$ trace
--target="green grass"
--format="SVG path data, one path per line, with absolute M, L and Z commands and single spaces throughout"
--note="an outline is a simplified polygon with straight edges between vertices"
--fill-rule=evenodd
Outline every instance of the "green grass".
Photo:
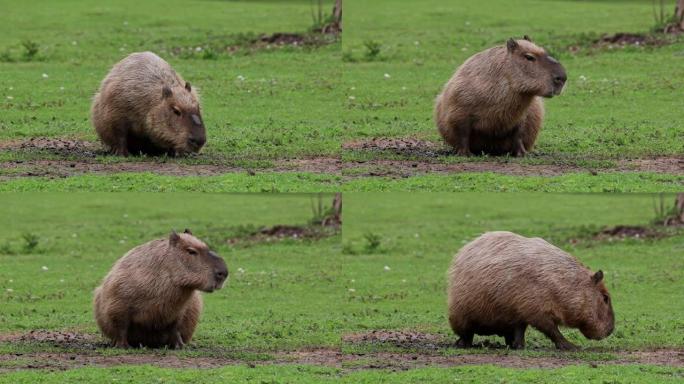
M 442 176 L 417 175 L 403 181 L 380 178 L 340 178 L 339 172 L 324 171 L 321 175 L 272 172 L 279 159 L 340 156 L 346 162 L 392 158 L 442 162 L 483 161 L 445 156 L 427 159 L 421 156 L 398 156 L 387 153 L 343 151 L 340 145 L 347 140 L 409 136 L 439 142 L 432 118 L 433 99 L 457 66 L 475 52 L 502 42 L 505 38 L 526 33 L 553 52 L 566 65 L 570 78 L 566 93 L 547 102 L 547 118 L 535 152 L 530 158 L 509 160 L 521 164 L 565 164 L 591 168 L 615 169 L 618 159 L 683 156 L 684 129 L 680 123 L 678 90 L 684 86 L 684 39 L 659 48 L 589 49 L 587 44 L 604 32 L 648 32 L 654 24 L 650 1 L 569 1 L 497 0 L 485 7 L 469 1 L 345 1 L 344 41 L 322 46 L 251 49 L 248 42 L 262 33 L 287 32 L 306 33 L 313 24 L 310 0 L 239 1 L 124 1 L 87 5 L 81 0 L 54 2 L 39 0 L 26 4 L 0 0 L 8 21 L 0 26 L 0 142 L 43 136 L 97 140 L 88 118 L 91 98 L 110 67 L 131 51 L 152 50 L 166 58 L 185 78 L 200 89 L 209 140 L 203 153 L 195 158 L 173 160 L 181 165 L 220 164 L 264 170 L 256 179 L 236 174 L 186 180 L 164 177 L 152 179 L 148 175 L 74 176 L 64 180 L 3 180 L 1 190 L 156 190 L 157 180 L 167 190 L 204 191 L 228 191 L 417 190 L 524 190 L 578 192 L 601 191 L 652 191 L 681 189 L 681 176 L 648 172 L 619 175 L 608 172 L 595 176 L 572 174 L 552 178 L 509 176 L 495 174 Z M 37 151 L 1 151 L 1 162 L 48 159 L 84 161 L 78 154 L 63 156 Z M 85 160 L 101 163 L 141 161 L 100 156 Z M 0 176 L 13 179 L 19 171 L 3 170 Z M 329 12 L 332 0 L 325 0 L 322 10 Z M 352 169 L 344 172 L 351 177 L 364 171 Z M 567 49 L 574 45 L 582 47 L 576 54 Z M 490 12 L 499 7 L 506 12 Z
M 338 277 L 341 273 L 339 261 L 339 236 L 316 241 L 286 241 L 242 247 L 227 245 L 226 240 L 248 227 L 280 224 L 303 225 L 312 217 L 312 196 L 292 194 L 284 195 L 256 194 L 234 195 L 207 194 L 53 193 L 3 194 L 3 205 L 0 209 L 0 223 L 5 229 L 0 237 L 0 333 L 44 329 L 71 329 L 91 333 L 97 333 L 91 308 L 92 292 L 116 260 L 133 247 L 155 238 L 167 236 L 171 229 L 190 228 L 195 235 L 208 241 L 226 261 L 232 275 L 224 290 L 205 295 L 205 311 L 195 337 L 195 347 L 245 351 L 299 348 L 309 345 L 334 345 L 340 341 L 335 329 L 342 327 L 343 314 L 329 302 L 344 295 L 346 290 Z M 24 237 L 27 233 L 37 237 L 37 245 L 30 247 Z M 12 350 L 13 346 L 6 344 L 1 349 Z M 326 205 L 333 198 L 324 197 Z
M 255 51 L 244 47 L 229 55 L 227 47 L 244 45 L 245 41 L 262 33 L 287 32 L 305 33 L 312 24 L 311 5 L 308 1 L 153 1 L 139 2 L 127 0 L 100 4 L 71 0 L 57 3 L 50 1 L 32 1 L 30 5 L 7 1 L 0 2 L 8 22 L 0 26 L 0 53 L 7 52 L 12 61 L 0 60 L 0 140 L 40 136 L 60 136 L 97 140 L 89 121 L 90 102 L 101 81 L 114 63 L 133 51 L 152 50 L 168 60 L 175 69 L 200 90 L 204 117 L 208 133 L 208 143 L 204 153 L 229 158 L 276 158 L 337 153 L 339 146 L 339 125 L 333 121 L 335 100 L 343 97 L 338 77 L 340 57 L 339 43 L 315 48 L 287 48 Z M 38 52 L 30 62 L 23 57 L 25 40 L 38 43 Z M 325 0 L 324 11 L 330 12 L 332 1 Z M 205 57 L 207 48 L 214 53 Z
M 575 54 L 570 53 L 568 46 L 582 44 L 605 33 L 628 32 L 647 32 L 654 25 L 651 1 L 558 1 L 500 0 L 488 2 L 486 7 L 471 1 L 399 1 L 348 1 L 345 5 L 346 19 L 343 47 L 345 93 L 355 98 L 347 102 L 344 123 L 346 127 L 344 139 L 390 136 L 416 136 L 439 141 L 432 117 L 433 100 L 457 67 L 470 56 L 493 45 L 502 44 L 508 37 L 528 34 L 560 59 L 568 71 L 569 81 L 564 95 L 547 101 L 545 126 L 539 137 L 535 153 L 550 159 L 566 156 L 606 159 L 683 155 L 684 130 L 678 113 L 679 91 L 684 85 L 684 40 L 659 48 L 632 48 L 609 50 L 590 50 L 585 47 Z M 368 58 L 368 41 L 380 44 L 380 51 L 373 59 Z
M 507 369 L 488 366 L 461 367 L 453 368 L 427 368 L 403 372 L 375 371 L 360 371 L 348 373 L 342 373 L 337 369 L 306 366 L 270 366 L 251 368 L 241 366 L 201 370 L 193 369 L 189 370 L 163 369 L 144 366 L 143 367 L 85 368 L 63 372 L 28 371 L 11 373 L 0 377 L 0 382 L 13 383 L 89 383 L 94 381 L 103 382 L 134 383 L 142 382 L 183 383 L 187 382 L 198 383 L 324 383 L 330 382 L 355 383 L 394 383 L 398 382 L 413 383 L 477 383 L 494 382 L 517 383 L 575 383 L 579 382 L 594 383 L 679 383 L 684 375 L 683 369 L 665 367 L 647 366 L 601 366 L 597 368 L 579 367 L 569 367 L 557 369 Z
M 346 193 L 345 198 L 346 210 L 343 237 L 343 248 L 347 287 L 355 291 L 348 293 L 346 311 L 351 321 L 349 331 L 363 331 L 373 329 L 413 329 L 441 335 L 448 340 L 454 339 L 446 320 L 446 271 L 454 254 L 466 243 L 485 231 L 508 230 L 528 236 L 540 236 L 570 252 L 592 269 L 605 271 L 607 286 L 612 295 L 616 317 L 616 329 L 613 335 L 602 341 L 586 341 L 577 330 L 564 330 L 570 341 L 595 351 L 614 351 L 658 347 L 684 348 L 682 333 L 684 308 L 671 304 L 684 301 L 684 232 L 659 240 L 632 240 L 609 242 L 583 241 L 574 246 L 570 239 L 582 239 L 605 226 L 620 225 L 647 225 L 654 217 L 654 197 L 650 195 L 581 194 L 577 195 L 542 194 L 402 193 Z M 528 347 L 552 351 L 552 343 L 536 331 L 528 331 Z M 666 201 L 669 205 L 675 198 L 667 195 Z M 374 239 L 375 247 L 369 243 L 369 233 Z M 503 343 L 498 338 L 488 338 Z

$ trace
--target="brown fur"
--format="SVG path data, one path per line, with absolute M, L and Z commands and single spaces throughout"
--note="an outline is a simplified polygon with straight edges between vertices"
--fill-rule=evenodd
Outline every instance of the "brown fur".
M 476 54 L 459 67 L 436 100 L 434 115 L 439 132 L 447 143 L 456 149 L 457 153 L 465 156 L 482 153 L 493 155 L 510 154 L 521 157 L 533 149 L 536 138 L 541 128 L 544 115 L 543 97 L 550 97 L 560 94 L 566 81 L 566 74 L 563 66 L 547 54 L 544 49 L 535 45 L 526 37 L 522 40 L 510 39 L 505 46 L 497 46 Z
M 114 154 L 126 156 L 130 154 L 143 154 L 157 155 L 161 154 L 180 155 L 192 152 L 199 152 L 206 140 L 206 134 L 200 111 L 199 98 L 195 89 L 175 72 L 167 62 L 151 52 L 132 53 L 115 65 L 103 81 L 98 92 L 94 98 L 91 110 L 92 122 L 103 144 Z
M 117 261 L 94 294 L 94 312 L 97 323 L 102 332 L 115 346 L 125 348 L 131 346 L 161 347 L 180 348 L 191 340 L 202 310 L 202 299 L 199 291 L 210 292 L 221 288 L 228 274 L 224 261 L 187 230 L 180 234 L 172 232 L 169 238 L 154 240 L 134 248 Z
M 524 348 L 524 333 L 529 324 L 550 338 L 559 349 L 575 349 L 573 345 L 565 339 L 558 329 L 559 325 L 577 328 L 589 339 L 601 339 L 610 335 L 614 327 L 614 316 L 609 294 L 602 280 L 603 272 L 593 273 L 569 254 L 539 238 L 526 238 L 510 232 L 488 232 L 463 247 L 455 257 L 448 274 L 448 311 L 451 328 L 460 338 L 457 345 L 470 348 L 474 334 L 504 336 L 508 346 L 512 348 Z

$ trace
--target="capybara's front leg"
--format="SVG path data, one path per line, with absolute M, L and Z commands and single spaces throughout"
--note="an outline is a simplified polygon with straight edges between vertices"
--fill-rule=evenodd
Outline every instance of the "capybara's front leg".
M 518 157 L 523 157 L 526 155 L 527 151 L 524 144 L 523 139 L 523 134 L 522 129 L 523 129 L 520 125 L 516 125 L 513 130 L 512 141 L 511 147 L 513 156 Z
M 573 344 L 566 339 L 559 330 L 556 324 L 549 322 L 549 323 L 540 325 L 535 327 L 549 338 L 555 345 L 557 349 L 569 351 L 578 349 L 578 347 Z
M 116 145 L 112 146 L 112 150 L 113 154 L 126 157 L 129 155 L 128 142 L 129 124 L 126 122 L 119 122 L 116 128 Z

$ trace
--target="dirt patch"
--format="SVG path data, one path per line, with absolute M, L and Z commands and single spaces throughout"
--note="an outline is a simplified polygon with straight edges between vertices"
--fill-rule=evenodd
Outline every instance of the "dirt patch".
M 42 151 L 60 156 L 81 157 L 89 158 L 105 154 L 104 150 L 98 143 L 74 139 L 54 138 L 37 137 L 26 140 L 16 140 L 0 143 L 0 150 L 31 151 Z
M 33 330 L 27 333 L 0 335 L 0 342 L 19 343 L 43 343 L 51 345 L 55 347 L 69 349 L 73 348 L 78 349 L 91 350 L 107 346 L 107 343 L 95 335 L 64 331 Z
M 510 351 L 503 348 L 497 351 L 469 350 L 465 353 L 447 357 L 436 350 L 416 352 L 417 346 L 454 347 L 452 343 L 438 335 L 426 334 L 409 330 L 397 331 L 377 331 L 349 334 L 341 338 L 346 343 L 378 343 L 406 348 L 407 352 L 344 353 L 337 348 L 312 348 L 295 351 L 266 352 L 195 348 L 191 345 L 187 350 L 200 355 L 205 354 L 209 356 L 185 356 L 183 351 L 153 350 L 142 350 L 126 351 L 108 348 L 106 355 L 94 350 L 107 348 L 106 344 L 99 336 L 74 332 L 36 330 L 26 333 L 0 335 L 0 342 L 22 344 L 42 343 L 64 349 L 65 351 L 0 354 L 0 372 L 29 369 L 65 370 L 87 366 L 108 367 L 122 365 L 148 365 L 167 368 L 215 368 L 224 366 L 245 364 L 249 366 L 281 364 L 304 364 L 337 367 L 346 371 L 376 368 L 398 370 L 404 370 L 430 366 L 448 367 L 462 365 L 476 365 L 489 364 L 503 367 L 520 368 L 551 368 L 572 365 L 590 364 L 594 366 L 601 364 L 646 364 L 679 367 L 684 366 L 684 349 L 667 349 L 619 352 L 608 351 L 614 358 L 610 360 L 594 360 L 554 351 L 554 356 L 533 357 L 521 355 L 520 351 Z
M 640 226 L 635 226 L 619 225 L 601 230 L 595 236 L 595 240 L 619 239 L 632 238 L 640 239 L 653 238 L 661 238 L 667 235 L 652 228 Z
M 391 346 L 400 348 L 421 349 L 433 350 L 453 346 L 453 342 L 450 342 L 437 335 L 422 333 L 410 330 L 391 331 L 385 330 L 375 330 L 368 332 L 347 334 L 342 337 L 342 341 L 352 344 L 372 344 Z
M 444 145 L 425 140 L 421 140 L 416 138 L 406 137 L 400 138 L 373 138 L 369 140 L 360 140 L 350 141 L 343 144 L 342 148 L 346 150 L 358 150 L 376 152 L 383 152 L 407 156 L 411 156 L 433 158 L 453 154 L 451 150 Z
M 627 33 L 618 33 L 614 34 L 601 36 L 603 37 L 594 42 L 594 47 L 610 47 L 639 46 L 662 46 L 668 44 L 669 41 L 657 35 L 651 35 Z
M 244 236 L 228 239 L 227 243 L 231 245 L 239 245 L 274 242 L 286 239 L 305 240 L 318 240 L 339 234 L 339 226 L 327 226 L 317 225 L 303 226 L 275 225 L 275 226 L 263 228 Z
M 365 369 L 387 369 L 397 371 L 428 367 L 449 367 L 467 365 L 491 365 L 509 368 L 555 368 L 572 365 L 589 365 L 593 367 L 600 365 L 644 364 L 677 367 L 684 367 L 684 350 L 661 350 L 615 353 L 616 360 L 590 360 L 564 356 L 538 357 L 522 356 L 518 352 L 480 353 L 474 351 L 468 354 L 451 356 L 415 353 L 363 353 L 349 354 L 333 349 L 311 349 L 310 350 L 279 352 L 273 353 L 270 360 L 247 360 L 229 357 L 192 357 L 180 356 L 174 352 L 163 353 L 152 351 L 134 354 L 108 355 L 73 353 L 58 353 L 0 354 L 0 372 L 31 369 L 65 370 L 88 366 L 109 367 L 123 365 L 148 365 L 165 368 L 215 368 L 233 365 L 247 365 L 251 367 L 266 365 L 290 364 L 313 365 L 341 368 L 344 372 Z

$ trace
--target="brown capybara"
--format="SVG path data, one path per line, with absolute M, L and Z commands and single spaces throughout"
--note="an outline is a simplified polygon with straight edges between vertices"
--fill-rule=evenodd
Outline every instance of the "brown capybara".
M 180 348 L 191 340 L 203 306 L 199 291 L 210 292 L 221 288 L 229 274 L 225 262 L 203 242 L 194 236 L 186 229 L 184 233 L 172 232 L 168 238 L 154 240 L 134 248 L 117 261 L 100 286 L 94 292 L 94 311 L 97 324 L 104 335 L 117 347 L 123 348 L 143 346 L 153 348 L 161 347 Z
M 533 149 L 544 115 L 543 97 L 549 98 L 561 93 L 567 78 L 564 67 L 543 49 L 532 43 L 526 35 L 522 40 L 509 39 L 505 46 L 497 46 L 475 54 L 459 67 L 436 100 L 434 116 L 440 133 L 446 142 L 456 150 L 459 155 L 466 156 L 473 154 L 506 155 L 523 156 Z
M 132 154 L 160 155 L 165 154 L 176 156 L 200 151 L 206 141 L 206 133 L 200 110 L 199 98 L 195 89 L 178 75 L 167 62 L 152 52 L 132 53 L 115 65 L 102 82 L 99 90 L 94 98 L 91 110 L 92 122 L 103 144 L 114 154 L 125 156 Z
M 471 348 L 474 334 L 503 336 L 508 347 L 515 349 L 524 347 L 524 335 L 528 325 L 537 329 L 554 342 L 556 348 L 565 350 L 577 348 L 559 332 L 558 325 L 578 328 L 585 337 L 598 340 L 609 336 L 614 328 L 614 315 L 609 294 L 603 282 L 603 271 L 592 272 L 571 255 L 540 238 L 528 238 L 509 232 L 488 232 L 464 246 L 454 258 L 448 274 L 448 316 L 452 330 L 460 337 L 456 346 Z

